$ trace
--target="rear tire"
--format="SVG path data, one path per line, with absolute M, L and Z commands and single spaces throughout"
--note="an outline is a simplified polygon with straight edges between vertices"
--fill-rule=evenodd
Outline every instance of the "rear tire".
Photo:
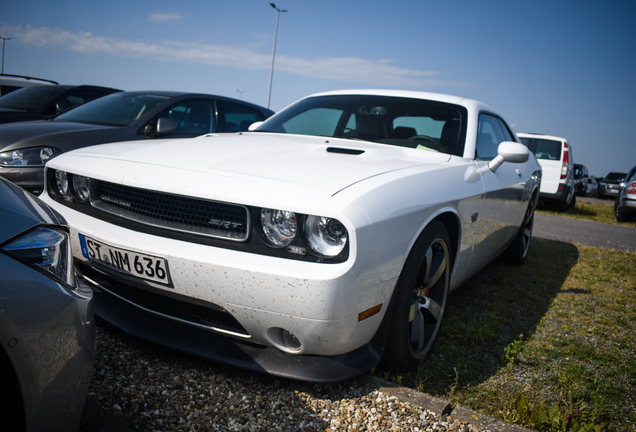
M 615 215 L 617 222 L 627 222 L 628 220 L 623 211 L 620 209 L 619 204 L 620 200 L 618 196 L 614 204 L 614 209 Z
M 568 210 L 570 210 L 574 208 L 576 204 L 576 195 L 573 195 L 572 198 L 571 202 L 568 208 Z
M 572 189 L 569 189 L 564 199 L 557 204 L 557 211 L 560 212 L 564 212 L 571 208 L 572 206 L 572 201 L 574 201 L 574 195 L 572 191 Z
M 396 289 L 396 298 L 392 313 L 388 339 L 383 360 L 384 364 L 402 371 L 408 371 L 416 369 L 432 348 L 440 328 L 449 291 L 451 271 L 450 237 L 444 225 L 438 221 L 434 221 L 422 233 L 411 250 L 403 268 Z
M 534 222 L 535 206 L 534 196 L 530 201 L 522 223 L 518 232 L 514 240 L 508 247 L 504 253 L 505 259 L 513 265 L 519 265 L 523 264 L 527 256 L 531 240 Z

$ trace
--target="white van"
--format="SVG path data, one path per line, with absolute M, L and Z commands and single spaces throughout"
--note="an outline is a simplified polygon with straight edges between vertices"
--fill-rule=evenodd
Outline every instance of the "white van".
M 574 180 L 572 148 L 564 138 L 533 133 L 517 133 L 518 137 L 535 155 L 543 170 L 539 199 L 557 204 L 557 210 L 562 212 L 574 207 L 576 200 L 574 189 Z
M 37 85 L 57 85 L 58 83 L 54 81 L 43 79 L 16 75 L 0 74 L 0 96 L 2 96 L 13 91 L 23 87 Z

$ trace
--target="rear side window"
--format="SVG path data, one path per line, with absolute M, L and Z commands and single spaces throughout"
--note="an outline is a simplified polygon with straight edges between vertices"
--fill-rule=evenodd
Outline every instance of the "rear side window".
M 561 141 L 538 138 L 529 138 L 523 137 L 519 139 L 526 145 L 535 155 L 537 159 L 552 160 L 561 160 L 562 145 Z
M 219 101 L 218 103 L 220 107 L 220 128 L 218 128 L 224 132 L 229 132 L 248 131 L 249 127 L 252 123 L 265 120 L 263 113 L 257 109 L 249 106 L 223 101 Z
M 170 108 L 162 112 L 158 117 L 166 117 L 174 119 L 178 125 L 176 129 L 168 134 L 168 136 L 182 135 L 189 136 L 194 136 L 201 135 L 215 131 L 215 108 L 213 100 L 191 100 Z

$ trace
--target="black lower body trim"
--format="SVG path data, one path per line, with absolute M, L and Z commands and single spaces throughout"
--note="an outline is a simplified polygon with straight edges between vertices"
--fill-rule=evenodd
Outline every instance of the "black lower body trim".
M 315 382 L 326 382 L 344 380 L 355 376 L 371 368 L 380 362 L 386 341 L 390 308 L 386 313 L 377 333 L 369 343 L 351 352 L 335 356 L 295 355 L 285 353 L 273 347 L 259 345 L 205 330 L 168 319 L 145 311 L 89 283 L 93 288 L 95 295 L 95 313 L 104 320 L 127 334 L 179 351 L 227 365 L 287 378 Z

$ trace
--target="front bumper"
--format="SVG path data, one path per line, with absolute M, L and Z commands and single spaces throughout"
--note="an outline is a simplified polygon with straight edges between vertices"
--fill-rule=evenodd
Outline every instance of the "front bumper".
M 619 192 L 619 188 L 618 185 L 611 185 L 616 187 L 608 187 L 608 185 L 602 184 L 598 186 L 598 195 L 602 197 L 603 196 L 618 196 Z
M 287 378 L 316 382 L 327 382 L 347 379 L 357 375 L 377 365 L 381 360 L 387 334 L 389 313 L 385 316 L 383 324 L 370 342 L 348 353 L 332 356 L 308 355 L 292 355 L 270 346 L 259 345 L 171 320 L 139 308 L 99 287 L 87 280 L 86 282 L 94 288 L 96 303 L 96 315 L 128 334 L 165 347 L 231 366 Z
M 38 195 L 42 193 L 44 186 L 44 167 L 0 167 L 0 175 L 13 183 L 30 192 L 36 195 Z
M 358 247 L 352 247 L 348 262 L 332 264 L 299 261 L 254 254 L 171 239 L 125 229 L 69 209 L 43 197 L 70 222 L 75 266 L 96 293 L 96 313 L 110 323 L 129 333 L 156 343 L 224 363 L 293 378 L 317 381 L 340 380 L 359 373 L 379 363 L 385 336 L 378 331 L 389 308 L 396 280 L 380 281 L 375 249 L 370 235 L 356 238 Z M 79 238 L 80 234 L 114 247 L 163 258 L 167 261 L 171 282 L 168 286 L 130 276 L 89 260 L 83 255 Z M 378 312 L 369 318 L 360 319 L 359 314 L 379 305 Z M 285 339 L 287 332 L 296 338 L 298 347 L 290 346 Z

